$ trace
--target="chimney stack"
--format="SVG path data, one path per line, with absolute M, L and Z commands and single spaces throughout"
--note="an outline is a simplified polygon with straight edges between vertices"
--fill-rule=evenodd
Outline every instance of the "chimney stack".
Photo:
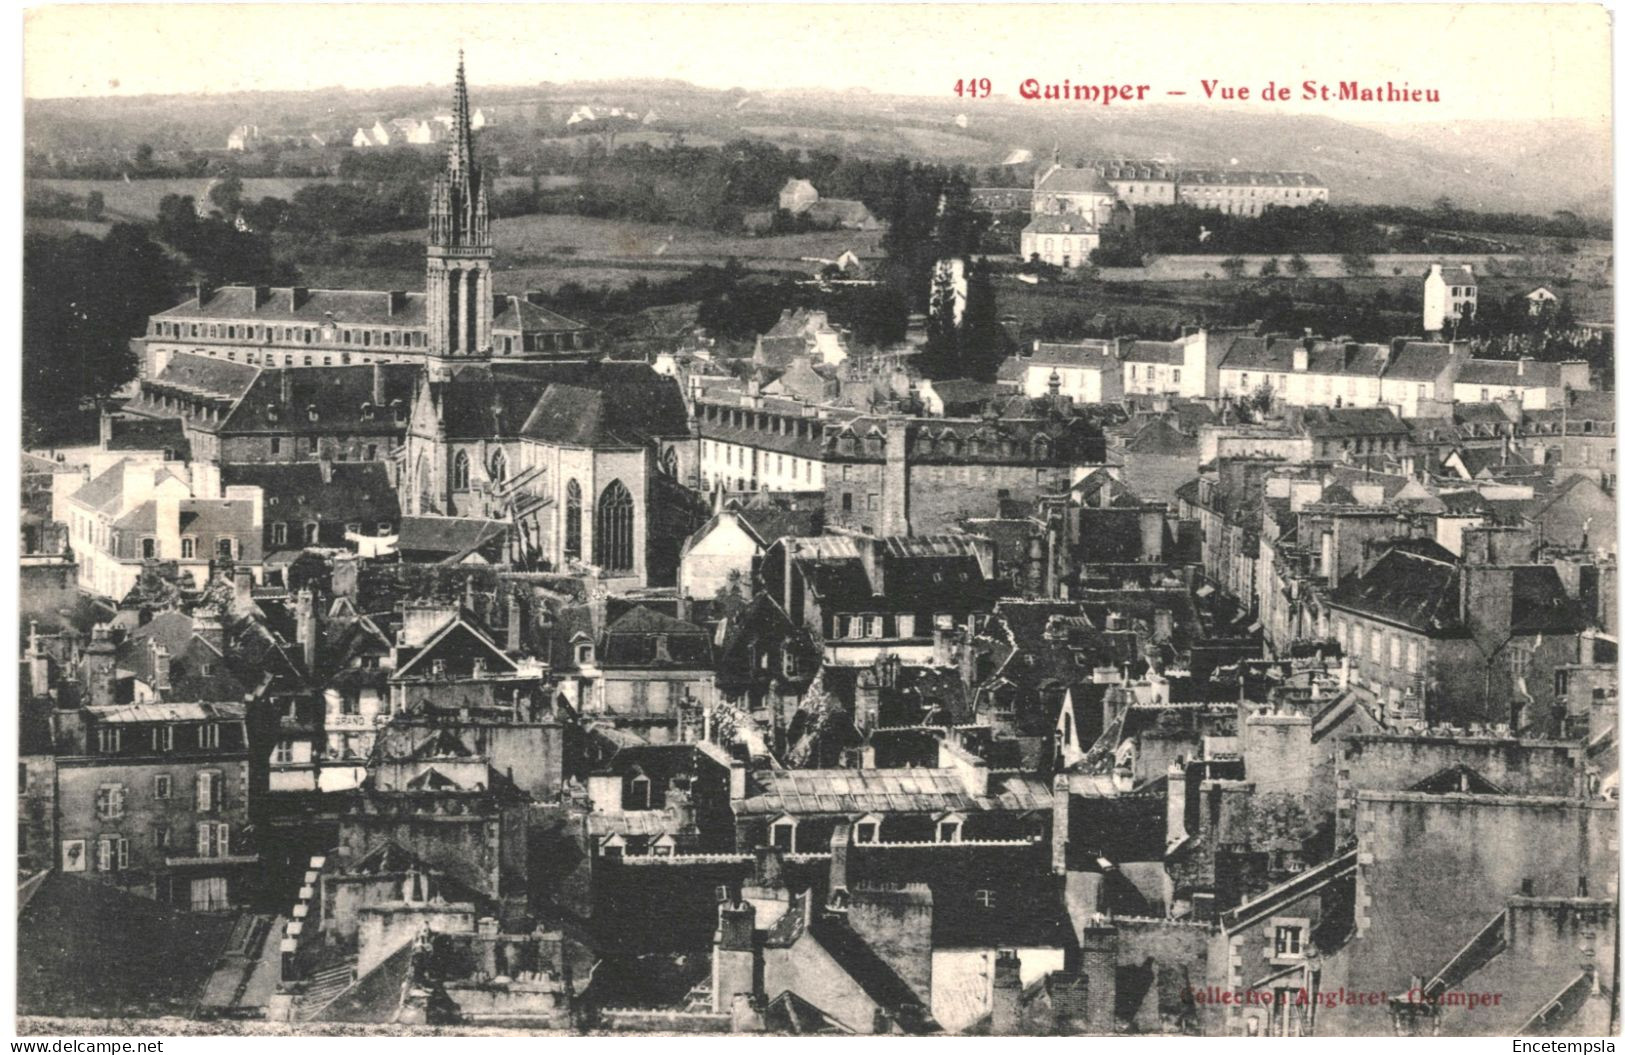
M 317 625 L 315 609 L 315 597 L 313 591 L 307 586 L 299 591 L 296 597 L 295 612 L 295 623 L 296 641 L 301 647 L 303 659 L 307 672 L 314 670 L 317 652 Z
M 510 592 L 507 603 L 506 649 L 511 655 L 521 652 L 523 640 L 523 628 L 520 602 L 517 593 Z
M 292 369 L 284 367 L 279 371 L 280 391 L 280 401 L 283 408 L 291 410 L 293 402 L 292 381 Z
M 153 673 L 153 690 L 159 694 L 167 694 L 171 687 L 170 674 L 171 658 L 167 647 L 152 639 L 148 639 L 151 645 L 151 653 Z
M 1000 950 L 996 954 L 992 984 L 991 1034 L 997 1036 L 1012 1036 L 1021 1033 L 1020 1010 L 1022 990 L 1019 955 L 1013 950 Z
M 385 374 L 383 364 L 379 362 L 375 362 L 372 367 L 372 393 L 371 400 L 375 408 L 382 408 L 385 402 Z

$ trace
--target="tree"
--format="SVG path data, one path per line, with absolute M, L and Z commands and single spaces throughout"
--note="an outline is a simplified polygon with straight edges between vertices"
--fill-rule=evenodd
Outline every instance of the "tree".
M 1350 251 L 1343 254 L 1341 258 L 1341 263 L 1345 272 L 1352 276 L 1368 275 L 1375 271 L 1375 263 L 1371 256 L 1363 252 L 1357 251 Z
M 228 217 L 235 217 L 241 208 L 244 187 L 241 179 L 233 175 L 215 182 L 209 190 L 209 201 Z
M 136 377 L 137 364 L 129 344 L 130 336 L 144 331 L 148 316 L 172 306 L 181 275 L 171 260 L 143 229 L 118 223 L 100 240 L 79 233 L 66 239 L 32 234 L 24 239 L 22 372 L 25 437 L 32 442 L 72 436 L 74 429 L 84 424 L 89 405 Z
M 105 201 L 103 193 L 98 190 L 92 190 L 87 196 L 85 211 L 86 219 L 93 222 L 99 222 L 103 219 L 105 212 Z
M 959 376 L 978 381 L 993 382 L 1005 357 L 1004 334 L 999 324 L 995 297 L 989 264 L 983 259 L 968 267 L 966 302 L 958 339 L 959 361 Z
M 138 146 L 134 156 L 135 167 L 139 170 L 145 171 L 153 167 L 154 155 L 154 149 L 149 143 L 143 143 Z
M 1294 278 L 1300 279 L 1306 277 L 1312 273 L 1312 267 L 1302 254 L 1295 253 L 1288 262 L 1287 267 Z
M 919 360 L 919 368 L 928 378 L 941 379 L 957 377 L 960 360 L 960 304 L 955 282 L 954 261 L 943 260 L 932 274 L 928 306 L 925 346 Z
M 1279 276 L 1281 272 L 1280 258 L 1272 257 L 1261 266 L 1259 273 L 1261 277 L 1270 278 Z
M 1227 277 L 1234 280 L 1244 276 L 1246 272 L 1246 262 L 1241 256 L 1230 256 L 1221 261 L 1219 266 Z

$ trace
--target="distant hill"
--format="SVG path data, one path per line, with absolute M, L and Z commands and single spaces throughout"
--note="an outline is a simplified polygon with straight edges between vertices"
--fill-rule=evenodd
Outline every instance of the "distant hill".
M 753 135 L 785 146 L 869 157 L 903 155 L 924 161 L 993 166 L 1022 149 L 1045 159 L 1057 143 L 1065 158 L 1102 157 L 1157 158 L 1191 164 L 1310 170 L 1329 183 L 1334 201 L 1426 205 L 1445 195 L 1466 209 L 1549 213 L 1563 209 L 1611 217 L 1611 130 L 1576 121 L 1374 125 L 1318 116 L 1179 105 L 1065 108 L 1001 98 L 986 100 L 898 97 L 856 92 L 709 90 L 665 78 L 519 86 L 471 86 L 476 103 L 496 115 L 503 150 L 518 148 L 530 137 L 558 134 L 570 107 L 582 103 L 659 112 L 662 129 L 711 139 Z M 280 134 L 368 125 L 379 117 L 422 115 L 444 106 L 449 85 L 426 85 L 367 91 L 328 87 L 301 92 L 27 101 L 24 137 L 31 150 L 129 153 L 142 141 L 161 149 L 220 150 L 231 127 L 248 122 Z

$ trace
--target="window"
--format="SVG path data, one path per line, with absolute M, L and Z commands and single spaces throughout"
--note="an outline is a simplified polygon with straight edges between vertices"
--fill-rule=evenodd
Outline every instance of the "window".
M 97 870 L 105 872 L 118 871 L 127 868 L 129 863 L 128 852 L 128 840 L 122 836 L 113 835 L 99 837 L 97 844 Z
M 180 542 L 181 548 L 181 559 L 186 560 L 195 559 L 196 553 L 196 538 L 189 536 L 182 538 Z
M 794 852 L 796 823 L 793 819 L 784 819 L 774 823 L 771 830 L 771 840 L 774 847 L 788 853 Z
M 567 483 L 566 494 L 564 534 L 564 555 L 568 558 L 580 558 L 582 549 L 581 529 L 582 525 L 582 492 L 578 482 L 573 479 Z
M 204 821 L 197 825 L 197 856 L 203 858 L 212 858 L 228 856 L 230 852 L 230 844 L 229 840 L 230 826 L 225 823 Z
M 319 531 L 319 524 L 315 522 L 306 522 L 303 526 L 303 543 L 308 546 L 317 544 Z
M 217 556 L 222 559 L 228 560 L 233 559 L 235 551 L 234 542 L 235 540 L 229 537 L 223 537 L 218 540 L 217 545 Z
M 155 799 L 165 801 L 170 800 L 172 796 L 173 781 L 169 774 L 159 774 L 154 776 L 153 787 L 153 795 Z
M 275 522 L 272 526 L 272 540 L 274 545 L 280 546 L 286 544 L 288 534 L 286 522 Z
M 157 556 L 157 550 L 156 539 L 151 537 L 143 537 L 141 540 L 141 557 L 146 560 L 155 559 Z
M 166 826 L 159 825 L 153 828 L 153 840 L 155 848 L 161 850 L 167 850 L 171 844 L 170 829 Z
M 491 455 L 489 466 L 489 474 L 491 482 L 499 485 L 505 481 L 507 474 L 507 457 L 504 451 L 498 447 Z
M 25 794 L 28 790 L 28 768 L 26 763 L 18 763 L 18 790 L 19 794 Z
M 1298 922 L 1290 924 L 1277 924 L 1274 929 L 1274 958 L 1279 959 L 1301 959 L 1303 954 L 1301 945 L 1304 926 Z
M 97 818 L 101 820 L 114 820 L 122 818 L 124 811 L 124 797 L 125 793 L 123 785 L 101 785 L 95 793 L 95 810 Z
M 376 525 L 376 534 L 381 537 L 386 536 L 392 531 L 392 525 L 387 522 L 381 522 Z
M 152 743 L 154 752 L 165 752 L 173 750 L 174 734 L 174 727 L 170 725 L 155 726 L 152 730 Z
M 854 826 L 854 842 L 861 844 L 871 844 L 878 843 L 878 831 L 880 824 L 880 819 L 871 815 L 863 818 Z
M 641 773 L 632 779 L 626 808 L 638 810 L 645 810 L 650 808 L 650 779 Z
M 220 747 L 220 726 L 216 723 L 206 723 L 199 726 L 199 747 L 212 749 Z
M 269 441 L 269 452 L 273 455 L 277 455 L 281 453 L 281 437 L 272 436 Z
M 122 749 L 122 730 L 117 728 L 104 728 L 97 729 L 98 752 L 104 754 L 117 753 Z
M 996 902 L 995 893 L 989 889 L 979 889 L 975 891 L 973 896 L 976 903 L 982 908 L 991 909 L 995 907 Z
M 470 486 L 470 460 L 466 451 L 458 451 L 453 460 L 452 485 L 453 489 L 463 491 L 468 490 Z
M 944 818 L 939 821 L 937 827 L 937 842 L 942 843 L 956 843 L 961 842 L 963 818 L 956 814 Z
M 214 812 L 220 808 L 222 797 L 220 793 L 220 773 L 212 771 L 206 771 L 196 774 L 196 808 L 198 812 Z
M 599 498 L 595 526 L 595 546 L 594 563 L 605 569 L 627 571 L 634 569 L 634 512 L 632 496 L 620 481 L 616 479 L 605 489 Z
M 277 764 L 288 765 L 294 763 L 293 742 L 284 740 L 277 743 L 274 750 L 273 761 Z
M 853 508 L 853 497 L 850 492 L 842 493 L 841 506 L 843 512 L 851 512 Z

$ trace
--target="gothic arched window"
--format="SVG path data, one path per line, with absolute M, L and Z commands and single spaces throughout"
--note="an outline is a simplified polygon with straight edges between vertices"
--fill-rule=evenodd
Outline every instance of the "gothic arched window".
M 468 490 L 470 485 L 470 461 L 466 451 L 458 451 L 453 459 L 452 486 L 454 490 Z
M 582 492 L 578 482 L 573 479 L 568 482 L 566 490 L 564 537 L 564 556 L 579 558 L 582 550 L 581 531 L 582 519 Z
M 603 568 L 613 570 L 631 570 L 634 566 L 633 520 L 634 508 L 632 496 L 620 481 L 616 480 L 603 490 L 598 501 L 595 522 L 595 546 L 594 563 Z
M 662 455 L 660 463 L 661 470 L 665 475 L 676 478 L 679 468 L 677 454 L 675 448 L 668 447 Z
M 493 484 L 500 484 L 505 481 L 507 474 L 507 458 L 503 449 L 497 448 L 491 455 L 489 463 L 489 475 Z

